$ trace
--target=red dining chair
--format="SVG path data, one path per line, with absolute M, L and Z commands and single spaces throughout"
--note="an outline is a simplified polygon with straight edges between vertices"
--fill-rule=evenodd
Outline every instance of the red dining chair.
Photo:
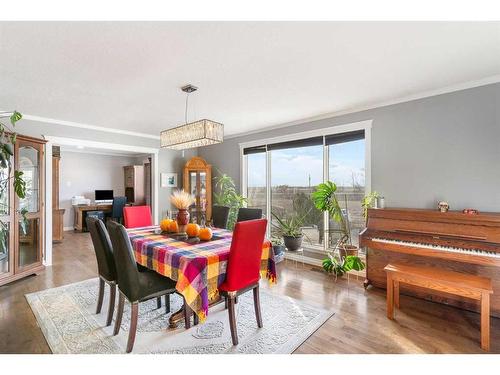
M 123 208 L 124 224 L 125 228 L 133 228 L 151 226 L 152 224 L 151 210 L 149 206 L 127 206 Z
M 229 314 L 229 321 L 233 345 L 238 345 L 238 340 L 235 311 L 235 305 L 237 297 L 242 294 L 251 290 L 253 291 L 255 313 L 258 327 L 263 328 L 262 320 L 260 308 L 259 291 L 260 269 L 263 245 L 267 224 L 267 219 L 259 219 L 240 222 L 236 223 L 233 235 L 227 267 L 226 278 L 219 288 L 220 295 L 225 298 Z

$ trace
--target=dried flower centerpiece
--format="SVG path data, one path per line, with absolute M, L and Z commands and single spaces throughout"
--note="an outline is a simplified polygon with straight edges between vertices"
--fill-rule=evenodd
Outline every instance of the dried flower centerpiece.
M 195 202 L 194 196 L 183 190 L 177 190 L 173 192 L 170 198 L 171 204 L 175 206 L 179 211 L 176 218 L 178 223 L 179 233 L 185 233 L 187 225 L 189 222 L 190 215 L 188 211 L 189 207 Z

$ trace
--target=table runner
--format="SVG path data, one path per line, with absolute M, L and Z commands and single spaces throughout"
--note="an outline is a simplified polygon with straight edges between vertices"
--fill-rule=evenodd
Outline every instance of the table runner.
M 232 239 L 232 232 L 224 229 L 213 228 L 213 235 L 220 238 L 213 241 L 203 242 L 196 244 L 191 244 L 172 238 L 167 235 L 153 233 L 158 226 L 127 229 L 131 241 L 137 263 L 142 265 L 176 281 L 176 289 L 184 298 L 189 307 L 197 314 L 201 321 L 205 320 L 208 313 L 209 302 L 218 296 L 218 286 L 225 280 L 227 263 Z M 276 268 L 271 243 L 265 239 L 263 246 L 261 261 L 261 275 L 267 278 L 273 284 L 276 280 Z

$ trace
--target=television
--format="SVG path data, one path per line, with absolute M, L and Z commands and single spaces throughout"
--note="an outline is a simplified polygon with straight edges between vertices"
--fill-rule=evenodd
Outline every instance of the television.
M 95 190 L 95 201 L 112 200 L 113 200 L 113 190 Z

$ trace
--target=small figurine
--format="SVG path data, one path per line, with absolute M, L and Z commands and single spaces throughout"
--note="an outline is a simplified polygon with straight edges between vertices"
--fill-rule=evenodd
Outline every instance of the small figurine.
M 441 212 L 447 212 L 449 209 L 449 205 L 448 203 L 444 201 L 440 201 L 438 204 L 438 208 L 440 211 Z
M 462 212 L 465 214 L 471 215 L 475 215 L 479 214 L 479 211 L 475 209 L 469 208 L 465 209 Z

